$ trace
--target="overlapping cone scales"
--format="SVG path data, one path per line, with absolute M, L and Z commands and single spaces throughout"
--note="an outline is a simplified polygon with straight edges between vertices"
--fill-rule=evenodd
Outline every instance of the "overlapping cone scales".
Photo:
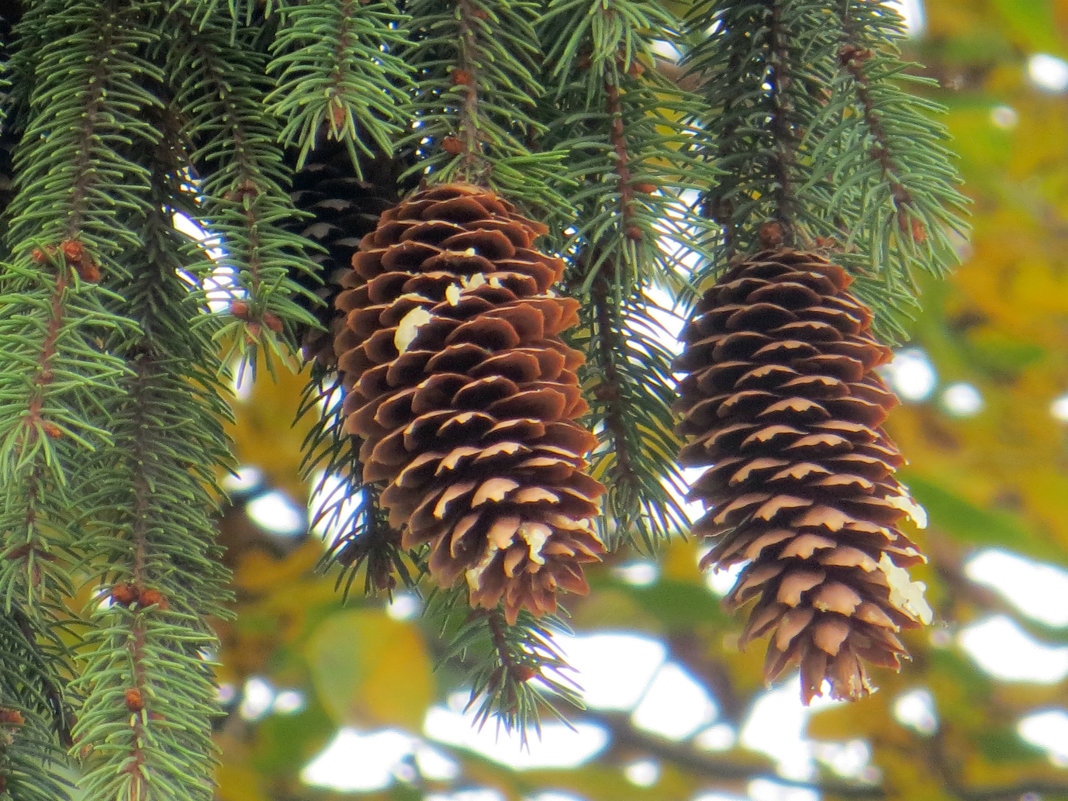
M 683 334 L 685 348 L 675 367 L 686 374 L 679 387 L 680 432 L 688 440 L 679 459 L 684 466 L 711 466 L 692 484 L 691 497 L 703 501 L 708 511 L 693 527 L 696 534 L 715 540 L 701 566 L 746 564 L 727 601 L 736 607 L 755 600 L 742 640 L 770 635 L 765 673 L 769 681 L 793 664 L 800 664 L 806 703 L 828 679 L 833 697 L 857 698 L 870 690 L 864 662 L 897 669 L 906 652 L 896 633 L 929 620 L 930 611 L 922 597 L 922 585 L 909 580 L 904 568 L 924 559 L 898 526 L 905 515 L 923 515 L 892 473 L 904 460 L 880 427 L 896 400 L 873 369 L 891 356 L 869 333 L 871 312 L 846 289 L 851 280 L 841 268 L 814 254 L 786 251 L 764 252 L 732 268 L 704 295 Z
M 563 262 L 534 250 L 531 243 L 545 228 L 516 214 L 513 207 L 487 190 L 461 183 L 424 190 L 384 214 L 376 230 L 363 239 L 337 306 L 347 317 L 335 344 L 346 385 L 346 430 L 362 440 L 360 454 L 366 481 L 386 484 L 380 500 L 390 513 L 390 524 L 403 530 L 403 547 L 430 543 L 429 571 L 443 587 L 465 575 L 473 604 L 492 607 L 502 600 L 512 621 L 522 607 L 538 614 L 555 611 L 557 589 L 585 592 L 581 563 L 597 560 L 604 549 L 591 526 L 604 488 L 582 471 L 595 437 L 573 421 L 586 411 L 575 372 L 583 357 L 560 340 L 559 333 L 577 322 L 577 302 L 553 295 L 550 288 L 561 276 Z
M 382 154 L 372 157 L 360 154 L 361 177 L 357 177 L 349 152 L 342 142 L 320 141 L 300 170 L 294 172 L 291 195 L 295 207 L 311 216 L 295 222 L 294 228 L 325 250 L 309 254 L 320 270 L 316 277 L 298 275 L 297 280 L 314 291 L 325 303 L 310 308 L 325 330 L 309 328 L 301 333 L 301 343 L 306 359 L 316 361 L 324 367 L 332 367 L 336 361 L 332 342 L 341 325 L 334 306 L 342 278 L 351 271 L 351 259 L 363 236 L 373 231 L 381 214 L 399 200 L 397 175 L 401 169 L 394 160 Z M 295 161 L 297 152 L 288 154 Z

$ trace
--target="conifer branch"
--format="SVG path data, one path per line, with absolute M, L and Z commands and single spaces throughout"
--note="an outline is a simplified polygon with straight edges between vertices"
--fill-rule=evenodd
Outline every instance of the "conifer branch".
M 709 224 L 692 211 L 683 194 L 706 186 L 713 178 L 706 164 L 694 158 L 688 146 L 694 132 L 678 120 L 699 114 L 697 101 L 647 68 L 654 60 L 650 31 L 677 43 L 677 22 L 656 4 L 623 0 L 605 3 L 582 0 L 554 0 L 542 21 L 538 34 L 549 46 L 545 81 L 554 104 L 546 108 L 549 146 L 571 154 L 563 180 L 574 182 L 578 189 L 561 188 L 577 206 L 573 237 L 559 246 L 571 256 L 567 280 L 570 293 L 585 297 L 583 331 L 577 338 L 588 358 L 583 380 L 591 405 L 590 417 L 604 444 L 592 455 L 593 473 L 607 484 L 603 518 L 611 528 L 602 532 L 618 542 L 635 541 L 649 547 L 685 525 L 674 455 L 678 448 L 670 405 L 674 396 L 669 354 L 662 343 L 672 337 L 655 318 L 663 312 L 651 296 L 666 289 L 687 304 L 686 260 L 705 255 Z
M 80 673 L 73 686 L 85 698 L 73 734 L 87 761 L 81 785 L 88 798 L 123 798 L 139 801 L 209 801 L 214 793 L 215 750 L 211 740 L 211 721 L 219 712 L 209 653 L 217 646 L 207 618 L 225 616 L 227 570 L 221 564 L 212 518 L 220 495 L 215 472 L 233 463 L 221 423 L 228 414 L 210 331 L 211 321 L 190 285 L 204 275 L 201 252 L 171 224 L 175 203 L 182 203 L 182 155 L 173 149 L 173 117 L 154 120 L 165 135 L 145 159 L 153 184 L 152 212 L 129 222 L 137 228 L 142 247 L 128 255 L 131 277 L 121 288 L 122 303 L 139 326 L 137 336 L 110 337 L 104 344 L 127 361 L 128 369 L 121 381 L 122 394 L 101 403 L 101 415 L 110 422 L 114 440 L 88 463 L 80 493 L 88 522 L 81 546 L 92 558 L 103 590 L 91 601 Z
M 7 790 L 9 797 L 31 801 L 50 801 L 69 798 L 69 784 L 61 777 L 65 756 L 56 739 L 69 747 L 69 709 L 60 689 L 60 680 L 56 673 L 57 661 L 52 658 L 54 651 L 44 650 L 38 646 L 38 632 L 32 621 L 16 606 L 9 612 L 0 612 L 0 796 Z
M 91 749 L 83 784 L 90 797 L 121 797 L 135 799 L 211 799 L 214 750 L 210 739 L 212 718 L 216 713 L 216 691 L 205 655 L 215 644 L 205 617 L 223 614 L 225 572 L 219 562 L 208 514 L 216 507 L 191 464 L 201 465 L 206 454 L 215 464 L 225 460 L 224 442 L 218 424 L 213 392 L 201 365 L 195 366 L 170 351 L 165 356 L 151 340 L 141 340 L 130 348 L 131 370 L 127 399 L 111 410 L 116 422 L 115 448 L 101 455 L 100 466 L 122 480 L 129 494 L 124 503 L 117 503 L 115 482 L 96 498 L 95 517 L 102 527 L 89 546 L 107 560 L 110 565 L 102 581 L 106 594 L 92 609 L 82 674 L 75 684 L 86 696 L 74 734 L 78 743 Z M 176 308 L 184 305 L 172 286 L 167 301 Z M 149 273 L 149 278 L 166 284 L 166 277 Z
M 277 116 L 286 121 L 280 133 L 285 144 L 298 147 L 296 166 L 299 170 L 320 137 L 345 142 L 359 178 L 360 161 L 354 149 L 372 155 L 371 145 L 389 153 L 402 128 L 397 117 L 409 79 L 407 66 L 392 53 L 406 41 L 406 16 L 399 14 L 393 1 L 327 0 L 315 3 L 286 1 L 279 5 L 279 30 L 269 49 L 273 57 L 267 70 L 278 75 L 276 87 L 266 99 Z
M 341 378 L 337 373 L 315 377 L 307 384 L 297 419 L 312 418 L 312 426 L 304 441 L 301 471 L 306 480 L 316 483 L 312 495 L 318 499 L 311 526 L 337 531 L 318 567 L 324 573 L 334 564 L 340 567 L 335 583 L 346 599 L 362 568 L 364 576 L 364 592 L 369 595 L 382 591 L 391 592 L 399 583 L 412 587 L 423 572 L 421 555 L 405 552 L 400 546 L 400 533 L 390 526 L 378 500 L 381 488 L 375 484 L 362 481 L 363 466 L 358 454 L 358 446 L 344 429 L 345 416 L 341 412 Z
M 664 343 L 672 334 L 662 328 L 650 327 L 648 316 L 653 300 L 640 294 L 620 301 L 604 269 L 592 286 L 588 315 L 591 348 L 583 381 L 591 391 L 591 416 L 600 423 L 602 444 L 591 457 L 592 473 L 608 486 L 601 518 L 604 536 L 611 542 L 639 544 L 648 551 L 688 526 L 688 519 L 680 503 L 687 486 L 673 460 L 680 445 L 672 427 L 673 380 L 670 367 L 673 356 Z M 651 462 L 657 465 L 657 472 L 651 473 Z M 671 312 L 659 309 L 667 317 Z
M 822 214 L 817 199 L 827 180 L 812 163 L 811 126 L 819 118 L 824 89 L 834 72 L 834 37 L 824 4 L 810 0 L 785 3 L 780 0 L 766 0 L 760 3 L 708 2 L 695 5 L 687 22 L 695 43 L 685 56 L 686 77 L 697 81 L 706 103 L 699 134 L 707 158 L 723 171 L 718 180 L 703 193 L 702 204 L 705 214 L 723 229 L 723 243 L 716 258 L 706 266 L 715 272 L 730 260 L 759 248 L 761 226 L 774 220 L 782 229 L 782 242 L 801 245 L 813 241 L 813 223 Z
M 532 732 L 540 737 L 540 716 L 546 711 L 566 724 L 567 719 L 559 706 L 564 704 L 576 710 L 584 709 L 580 687 L 566 674 L 572 671 L 565 657 L 553 641 L 554 634 L 571 632 L 559 617 L 552 615 L 536 618 L 524 609 L 513 625 L 507 622 L 503 609 L 468 609 L 464 591 L 453 591 L 435 594 L 428 605 L 427 614 L 438 620 L 449 645 L 441 662 L 455 661 L 463 666 L 470 681 L 470 694 L 466 710 L 475 709 L 475 721 L 481 728 L 494 716 L 498 726 L 509 732 L 516 731 L 524 744 Z
M 14 78 L 33 88 L 24 91 L 26 132 L 16 158 L 18 191 L 12 203 L 9 238 L 15 261 L 4 269 L 0 339 L 14 368 L 0 375 L 7 402 L 0 423 L 6 498 L 0 518 L 7 535 L 0 585 L 6 606 L 25 598 L 28 614 L 57 614 L 71 590 L 69 567 L 57 561 L 73 542 L 69 469 L 83 453 L 110 440 L 96 413 L 101 402 L 118 391 L 116 383 L 125 368 L 99 346 L 100 338 L 130 328 L 126 320 L 105 308 L 115 297 L 98 283 L 124 274 L 113 255 L 137 242 L 136 234 L 122 223 L 121 215 L 146 208 L 147 172 L 125 157 L 125 146 L 151 146 L 157 135 L 137 112 L 157 104 L 138 86 L 159 76 L 140 54 L 152 35 L 126 20 L 120 3 L 44 3 L 36 5 L 18 25 L 23 36 L 44 42 L 35 63 L 29 58 L 13 59 Z M 99 58 L 99 42 L 105 42 L 107 57 Z
M 779 226 L 769 244 L 827 248 L 857 277 L 856 292 L 876 312 L 877 330 L 886 339 L 904 338 L 901 318 L 917 305 L 916 269 L 941 275 L 956 258 L 950 235 L 964 232 L 965 201 L 957 189 L 943 128 L 928 117 L 938 106 L 903 90 L 903 82 L 925 83 L 904 73 L 907 66 L 897 55 L 896 40 L 901 36 L 901 18 L 886 3 L 840 1 L 831 6 L 807 1 L 784 3 L 768 0 L 764 4 L 713 2 L 696 5 L 689 22 L 696 43 L 687 56 L 688 78 L 697 80 L 710 110 L 700 136 L 708 158 L 724 170 L 725 176 L 703 195 L 704 212 L 723 228 L 724 243 L 718 258 L 708 266 L 714 272 L 733 257 L 750 253 L 761 245 L 761 226 L 772 220 Z
M 476 15 L 479 11 L 470 0 L 458 0 L 459 31 L 457 65 L 452 77 L 453 82 L 457 84 L 461 98 L 458 110 L 458 129 L 460 144 L 460 178 L 475 183 L 479 183 L 480 172 L 485 169 L 481 156 L 481 141 L 484 137 L 479 120 L 479 74 L 477 58 L 478 47 Z
M 797 214 L 797 203 L 794 174 L 796 167 L 796 152 L 798 135 L 788 88 L 791 79 L 790 74 L 789 31 L 784 27 L 782 3 L 773 1 L 770 8 L 770 18 L 768 28 L 768 80 L 771 85 L 769 92 L 770 105 L 772 110 L 768 124 L 775 147 L 771 154 L 771 173 L 775 181 L 776 206 L 784 245 L 793 246 L 795 238 L 794 232 Z
M 836 176 L 834 191 L 825 200 L 835 208 L 856 209 L 839 223 L 845 229 L 843 263 L 859 272 L 858 295 L 886 312 L 877 319 L 888 339 L 905 338 L 900 318 L 916 305 L 916 270 L 943 276 L 957 258 L 953 236 L 963 237 L 967 230 L 967 201 L 960 193 L 944 126 L 931 117 L 945 110 L 909 90 L 908 83 L 921 88 L 933 82 L 905 73 L 910 66 L 899 58 L 897 47 L 904 25 L 898 13 L 884 3 L 858 3 L 842 0 L 833 7 L 838 31 L 837 70 L 820 125 L 839 131 L 840 142 L 821 148 L 825 156 L 815 167 L 828 166 Z M 891 304 L 879 298 L 889 296 Z
M 533 117 L 535 103 L 543 90 L 534 75 L 540 55 L 534 30 L 536 6 L 524 0 L 493 2 L 486 0 L 412 0 L 405 9 L 411 17 L 412 45 L 399 54 L 413 70 L 415 83 L 410 109 L 414 116 L 412 131 L 400 145 L 415 150 L 421 160 L 414 168 L 430 183 L 460 180 L 489 186 L 521 207 L 538 209 L 548 214 L 559 214 L 566 203 L 549 185 L 562 153 L 531 145 L 545 130 Z
M 12 203 L 9 244 L 16 257 L 24 258 L 35 245 L 58 247 L 61 242 L 73 242 L 88 250 L 88 257 L 105 270 L 122 268 L 110 258 L 124 247 L 137 246 L 135 234 L 122 224 L 122 213 L 143 208 L 149 183 L 146 172 L 126 156 L 125 149 L 134 142 L 150 148 L 158 135 L 146 122 L 143 112 L 159 103 L 143 86 L 159 80 L 161 73 L 144 58 L 144 48 L 158 35 L 137 24 L 135 11 L 118 1 L 65 3 L 53 0 L 33 6 L 18 26 L 23 35 L 35 35 L 44 43 L 36 54 L 37 64 L 16 61 L 16 80 L 25 77 L 31 85 L 23 138 L 15 157 L 17 193 Z
M 255 365 L 255 352 L 263 347 L 269 369 L 273 369 L 273 357 L 295 350 L 294 326 L 317 326 L 311 314 L 293 299 L 302 294 L 315 304 L 315 297 L 291 278 L 294 272 L 314 272 L 314 265 L 305 254 L 306 240 L 287 229 L 286 222 L 296 215 L 289 194 L 277 120 L 262 113 L 262 102 L 270 87 L 265 76 L 267 60 L 252 44 L 256 31 L 231 33 L 222 20 L 203 19 L 197 27 L 188 9 L 180 8 L 172 15 L 178 34 L 168 52 L 168 74 L 182 78 L 175 90 L 175 103 L 189 112 L 186 137 L 195 144 L 191 157 L 202 178 L 197 190 L 202 197 L 197 222 L 226 246 L 217 269 L 229 273 L 233 282 L 230 322 L 215 334 L 231 348 L 224 362 L 236 355 Z

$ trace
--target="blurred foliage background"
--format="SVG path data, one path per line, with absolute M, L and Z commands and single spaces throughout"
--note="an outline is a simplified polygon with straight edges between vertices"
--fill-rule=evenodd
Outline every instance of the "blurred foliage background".
M 881 691 L 855 704 L 824 704 L 802 711 L 794 678 L 769 691 L 759 682 L 762 648 L 736 653 L 738 622 L 727 618 L 717 602 L 730 577 L 698 575 L 695 544 L 676 539 L 655 564 L 636 554 L 617 554 L 591 576 L 592 594 L 569 602 L 575 636 L 561 641 L 576 666 L 588 709 L 572 718 L 573 730 L 552 721 L 526 750 L 488 723 L 479 734 L 462 712 L 467 699 L 463 672 L 439 661 L 436 633 L 419 617 L 423 600 L 402 592 L 390 602 L 352 597 L 343 605 L 330 577 L 314 575 L 324 532 L 308 529 L 309 488 L 297 476 L 302 430 L 292 426 L 305 377 L 284 375 L 240 388 L 233 431 L 242 468 L 221 526 L 237 582 L 236 622 L 222 625 L 221 675 L 229 713 L 217 726 L 224 757 L 219 796 L 222 801 L 286 801 L 348 798 L 495 801 L 499 799 L 744 799 L 891 798 L 923 801 L 1068 798 L 1068 237 L 1068 62 L 1068 0 L 918 0 L 906 7 L 913 33 L 907 53 L 938 81 L 974 211 L 974 234 L 952 279 L 925 287 L 923 311 L 887 374 L 904 401 L 887 426 L 912 464 L 901 474 L 932 520 L 922 540 L 932 561 L 917 577 L 927 582 L 937 622 L 907 641 L 915 660 L 899 675 L 879 675 Z

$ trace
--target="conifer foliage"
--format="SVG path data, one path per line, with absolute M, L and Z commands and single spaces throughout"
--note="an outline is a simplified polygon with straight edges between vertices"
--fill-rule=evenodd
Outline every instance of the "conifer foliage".
M 223 431 L 232 374 L 312 362 L 302 413 L 314 421 L 303 454 L 308 475 L 323 475 L 316 519 L 338 532 L 324 559 L 347 590 L 360 573 L 370 594 L 429 578 L 437 587 L 427 607 L 447 636 L 446 659 L 466 660 L 476 714 L 525 731 L 545 708 L 580 702 L 553 641 L 568 594 L 588 591 L 585 571 L 613 548 L 647 548 L 688 529 L 682 465 L 712 465 L 692 491 L 709 509 L 693 530 L 715 540 L 706 563 L 747 564 L 730 602 L 756 601 L 744 637 L 771 633 L 767 678 L 800 661 L 806 700 L 830 678 L 832 694 L 854 698 L 870 686 L 863 662 L 897 668 L 905 647 L 896 635 L 928 615 L 905 568 L 923 558 L 898 525 L 912 506 L 891 473 L 902 459 L 879 428 L 893 401 L 873 371 L 890 353 L 873 336 L 899 337 L 916 300 L 915 270 L 945 271 L 963 208 L 931 105 L 910 95 L 894 43 L 901 22 L 886 4 L 869 0 L 656 3 L 651 0 L 173 0 L 0 2 L 5 81 L 0 132 L 0 233 L 0 799 L 65 799 L 72 780 L 86 801 L 208 801 L 213 795 L 212 719 L 217 713 L 211 620 L 227 615 L 228 585 L 212 529 L 231 450 Z M 673 367 L 675 326 L 686 317 L 685 352 Z M 174 228 L 179 213 L 203 230 L 199 239 Z

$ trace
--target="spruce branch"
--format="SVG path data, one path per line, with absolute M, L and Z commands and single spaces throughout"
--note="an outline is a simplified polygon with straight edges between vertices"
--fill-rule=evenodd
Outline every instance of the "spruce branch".
M 790 33 L 784 25 L 782 3 L 771 3 L 768 31 L 768 73 L 766 77 L 770 85 L 769 98 L 772 111 L 768 123 L 773 141 L 773 150 L 771 154 L 771 172 L 775 180 L 776 205 L 784 245 L 793 247 L 795 240 L 794 230 L 797 214 L 797 200 L 793 174 L 796 170 L 796 153 L 798 134 L 788 87 L 791 80 L 790 71 L 791 66 L 789 49 Z
M 131 365 L 126 396 L 108 410 L 114 422 L 115 446 L 100 454 L 95 476 L 111 475 L 91 496 L 96 527 L 86 547 L 108 565 L 99 583 L 106 589 L 93 603 L 81 675 L 74 685 L 86 696 L 74 734 L 78 743 L 91 749 L 82 785 L 91 798 L 211 799 L 213 791 L 214 748 L 211 742 L 211 720 L 217 713 L 216 690 L 207 656 L 216 644 L 206 618 L 224 614 L 226 571 L 221 565 L 210 518 L 218 491 L 205 481 L 215 465 L 229 463 L 228 448 L 220 427 L 221 399 L 208 338 L 189 326 L 196 308 L 168 258 L 160 264 L 142 263 L 140 287 L 130 287 L 129 300 L 142 312 L 145 337 L 129 343 L 125 353 Z
M 177 8 L 171 16 L 177 33 L 167 52 L 167 75 L 182 77 L 175 89 L 175 105 L 188 111 L 185 136 L 195 144 L 191 157 L 201 177 L 197 190 L 201 198 L 196 221 L 209 235 L 218 237 L 225 250 L 218 260 L 218 272 L 229 274 L 232 283 L 231 320 L 215 334 L 230 347 L 223 363 L 235 356 L 254 366 L 258 349 L 265 351 L 267 367 L 273 369 L 273 357 L 281 358 L 295 350 L 295 327 L 318 325 L 312 315 L 293 298 L 303 294 L 313 304 L 316 298 L 293 279 L 293 272 L 313 273 L 314 265 L 306 255 L 307 242 L 286 225 L 297 214 L 290 199 L 278 120 L 262 113 L 263 99 L 271 87 L 266 77 L 266 56 L 253 44 L 258 31 L 241 28 L 232 36 L 225 20 L 201 19 L 198 25 L 188 8 Z
M 99 338 L 130 329 L 126 321 L 101 305 L 110 295 L 99 285 L 81 281 L 65 255 L 40 252 L 40 263 L 6 265 L 0 285 L 0 342 L 3 346 L 4 365 L 0 372 L 0 390 L 6 399 L 0 418 L 0 468 L 4 476 L 0 528 L 5 533 L 0 570 L 0 593 L 5 607 L 22 602 L 29 614 L 48 614 L 63 608 L 63 599 L 72 593 L 71 554 L 77 536 L 69 510 L 78 506 L 71 491 L 71 469 L 88 452 L 109 442 L 110 435 L 97 416 L 101 400 L 118 392 L 117 382 L 124 371 L 122 362 L 102 349 Z
M 578 210 L 571 237 L 559 246 L 571 256 L 567 282 L 570 293 L 584 297 L 584 325 L 576 340 L 588 355 L 583 380 L 591 405 L 590 417 L 604 444 L 593 455 L 593 473 L 608 486 L 603 509 L 618 542 L 635 541 L 649 547 L 685 525 L 674 458 L 678 445 L 673 433 L 671 357 L 662 343 L 673 337 L 656 318 L 664 312 L 652 298 L 666 290 L 687 304 L 689 261 L 706 256 L 710 224 L 693 212 L 686 198 L 714 180 L 712 170 L 689 149 L 695 132 L 683 121 L 700 113 L 697 98 L 668 83 L 655 71 L 652 32 L 680 45 L 677 21 L 655 3 L 621 0 L 605 3 L 582 0 L 553 0 L 539 27 L 539 37 L 549 45 L 545 80 L 552 103 L 543 103 L 548 145 L 570 154 L 560 187 Z
M 279 32 L 270 46 L 272 57 L 267 70 L 277 75 L 277 86 L 265 100 L 275 114 L 286 121 L 280 133 L 284 142 L 299 149 L 295 167 L 299 170 L 320 137 L 345 142 L 359 178 L 360 162 L 355 149 L 369 156 L 377 149 L 389 152 L 402 129 L 397 117 L 409 79 L 407 66 L 391 52 L 407 41 L 404 15 L 399 14 L 393 1 L 328 0 L 314 3 L 289 1 L 279 4 Z
M 542 90 L 535 76 L 539 53 L 534 28 L 537 5 L 523 0 L 492 2 L 485 0 L 411 0 L 406 9 L 411 18 L 411 47 L 397 54 L 413 69 L 415 85 L 410 108 L 414 118 L 410 135 L 400 144 L 416 151 L 422 160 L 415 168 L 429 182 L 465 181 L 488 186 L 522 207 L 557 213 L 566 203 L 548 186 L 562 154 L 531 144 L 544 130 L 533 118 L 535 103 Z
M 723 171 L 718 180 L 704 191 L 701 204 L 705 214 L 722 229 L 723 242 L 709 268 L 716 271 L 733 258 L 758 248 L 760 227 L 772 221 L 781 227 L 781 244 L 811 242 L 812 221 L 820 216 L 817 193 L 806 194 L 801 188 L 820 190 L 827 179 L 816 169 L 811 169 L 810 126 L 819 116 L 825 87 L 833 76 L 836 43 L 825 4 L 808 0 L 787 3 L 777 0 L 749 3 L 712 0 L 694 5 L 687 21 L 693 44 L 685 54 L 686 77 L 696 80 L 707 107 L 698 119 L 705 156 Z
M 386 514 L 379 504 L 380 486 L 362 480 L 363 469 L 353 437 L 344 430 L 345 417 L 341 408 L 341 377 L 335 373 L 316 376 L 307 384 L 297 419 L 311 418 L 312 426 L 303 443 L 304 456 L 301 469 L 305 479 L 314 482 L 313 497 L 318 499 L 311 526 L 337 532 L 317 568 L 324 573 L 334 564 L 340 567 L 335 583 L 346 598 L 362 569 L 365 593 L 391 592 L 399 583 L 412 587 L 424 571 L 421 555 L 403 550 L 400 546 L 400 533 L 389 526 Z
M 577 710 L 584 709 L 580 688 L 567 673 L 574 671 L 552 638 L 557 634 L 570 634 L 570 628 L 556 614 L 536 618 L 524 609 L 512 625 L 507 622 L 503 609 L 469 609 L 463 589 L 434 594 L 427 606 L 427 614 L 438 622 L 449 644 L 440 661 L 459 663 L 470 682 L 470 695 L 466 710 L 475 709 L 475 722 L 480 728 L 494 717 L 499 728 L 518 732 L 524 744 L 532 732 L 539 737 L 541 716 L 544 711 L 567 723 L 561 704 Z
M 160 103 L 144 86 L 159 81 L 161 72 L 145 58 L 145 50 L 159 35 L 140 23 L 143 16 L 122 1 L 65 3 L 54 0 L 34 5 L 18 25 L 20 31 L 42 43 L 35 53 L 16 62 L 14 80 L 29 80 L 30 92 L 22 139 L 15 156 L 17 193 L 12 202 L 8 244 L 16 258 L 26 258 L 35 246 L 56 248 L 66 241 L 86 250 L 86 261 L 105 271 L 123 269 L 115 256 L 127 247 L 137 247 L 136 234 L 123 223 L 124 215 L 145 208 L 149 179 L 144 169 L 128 157 L 129 149 L 150 148 L 159 134 L 146 122 L 146 112 Z
M 707 157 L 725 171 L 723 177 L 702 196 L 704 212 L 723 229 L 723 246 L 708 267 L 714 273 L 733 257 L 748 255 L 763 245 L 829 250 L 857 278 L 856 293 L 875 310 L 877 332 L 891 341 L 904 339 L 903 321 L 918 304 L 917 270 L 943 275 L 955 258 L 953 236 L 965 232 L 965 201 L 959 192 L 943 126 L 930 117 L 940 107 L 908 90 L 930 83 L 909 75 L 896 47 L 903 23 L 894 10 L 882 2 L 790 2 L 738 3 L 722 0 L 695 5 L 688 23 L 695 43 L 687 55 L 688 79 L 695 79 L 709 104 L 699 136 Z
M 56 671 L 58 661 L 52 658 L 54 651 L 39 646 L 39 631 L 31 619 L 16 606 L 9 612 L 0 612 L 0 795 L 7 791 L 9 797 L 31 801 L 49 801 L 70 798 L 70 787 L 62 777 L 65 756 L 57 741 L 69 746 L 69 708 L 61 690 L 62 682 Z
M 97 415 L 101 402 L 115 393 L 124 365 L 100 346 L 102 338 L 131 327 L 121 314 L 108 308 L 115 296 L 99 281 L 117 281 L 125 272 L 114 255 L 138 241 L 121 216 L 147 207 L 147 172 L 127 157 L 126 147 L 151 146 L 158 136 L 139 113 L 158 104 L 138 84 L 154 80 L 159 74 L 143 57 L 143 48 L 153 37 L 119 3 L 44 3 L 34 6 L 17 26 L 24 37 L 41 45 L 37 54 L 12 60 L 13 78 L 27 83 L 22 109 L 26 131 L 16 157 L 18 191 L 10 207 L 9 245 L 15 258 L 1 278 L 0 340 L 4 344 L 5 366 L 0 372 L 0 386 L 7 401 L 0 419 L 0 462 L 4 477 L 4 505 L 0 515 L 7 557 L 0 566 L 0 589 L 6 606 L 25 599 L 28 614 L 61 614 L 63 598 L 71 592 L 70 565 L 62 563 L 75 539 L 69 510 L 78 504 L 69 493 L 70 469 L 85 452 L 108 442 L 110 436 Z
M 960 193 L 944 126 L 936 119 L 945 109 L 917 94 L 934 83 L 906 72 L 912 66 L 899 58 L 898 43 L 903 34 L 903 22 L 895 10 L 883 3 L 860 3 L 843 0 L 833 8 L 839 29 L 838 69 L 826 108 L 827 126 L 839 131 L 844 143 L 825 152 L 835 154 L 836 191 L 827 200 L 833 205 L 857 209 L 855 220 L 850 220 L 843 263 L 859 272 L 858 295 L 873 303 L 884 294 L 899 299 L 880 321 L 890 339 L 905 338 L 900 319 L 915 302 L 917 270 L 942 277 L 957 259 L 954 237 L 963 237 L 967 231 L 967 201 Z
M 79 656 L 80 673 L 71 686 L 84 698 L 73 734 L 86 765 L 80 786 L 89 798 L 209 801 L 214 793 L 215 750 L 211 740 L 211 724 L 219 709 L 210 656 L 217 645 L 207 619 L 226 616 L 228 570 L 222 565 L 212 520 L 221 492 L 216 483 L 217 471 L 233 466 L 222 423 L 229 413 L 210 327 L 214 322 L 194 290 L 207 273 L 197 244 L 173 228 L 174 206 L 184 204 L 182 153 L 174 148 L 176 118 L 163 115 L 153 121 L 162 133 L 158 147 L 142 156 L 152 181 L 151 211 L 127 222 L 139 232 L 140 248 L 127 254 L 130 277 L 120 288 L 121 305 L 137 324 L 137 333 L 108 337 L 104 346 L 124 359 L 128 368 L 120 380 L 121 393 L 101 402 L 100 416 L 108 421 L 113 439 L 90 459 L 77 488 L 85 520 L 80 546 L 100 588 L 87 609 L 88 628 Z
M 590 399 L 590 416 L 599 423 L 601 444 L 591 457 L 591 473 L 608 487 L 600 522 L 608 542 L 638 544 L 648 551 L 689 525 L 681 503 L 686 484 L 674 461 L 680 443 L 673 431 L 671 405 L 675 398 L 671 369 L 672 353 L 663 343 L 673 335 L 649 314 L 656 303 L 640 291 L 620 300 L 603 270 L 592 287 L 587 317 L 588 341 L 578 338 L 590 355 L 582 377 Z M 669 319 L 672 313 L 666 309 L 656 309 Z

